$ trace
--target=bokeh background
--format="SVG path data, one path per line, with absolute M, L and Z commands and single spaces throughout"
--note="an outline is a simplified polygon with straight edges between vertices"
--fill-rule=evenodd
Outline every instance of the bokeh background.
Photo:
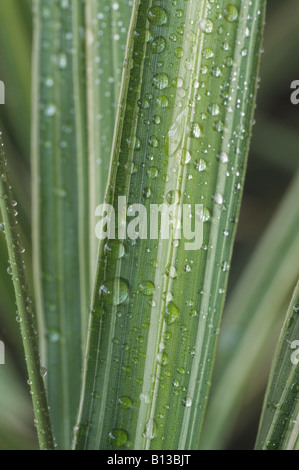
M 228 294 L 229 298 L 268 224 L 275 212 L 298 168 L 299 140 L 299 107 L 290 103 L 290 83 L 299 78 L 299 4 L 298 0 L 269 0 L 260 73 L 260 84 L 244 194 L 230 276 Z M 31 0 L 0 0 L 0 78 L 6 85 L 6 104 L 0 107 L 0 129 L 4 132 L 12 185 L 18 205 L 19 224 L 25 252 L 25 260 L 29 279 L 32 279 L 31 266 L 31 216 L 30 181 L 30 137 L 32 26 Z M 11 279 L 7 271 L 9 266 L 4 237 L 0 232 L 0 338 L 6 345 L 6 364 L 0 367 L 0 449 L 37 449 L 36 436 L 19 328 L 16 318 L 16 309 Z M 253 449 L 270 362 L 268 355 L 261 359 L 263 366 L 261 374 L 249 387 L 256 390 L 247 401 L 246 395 L 234 424 L 223 445 L 226 449 Z M 277 338 L 277 329 L 273 327 L 273 349 Z M 285 316 L 281 311 L 281 323 Z

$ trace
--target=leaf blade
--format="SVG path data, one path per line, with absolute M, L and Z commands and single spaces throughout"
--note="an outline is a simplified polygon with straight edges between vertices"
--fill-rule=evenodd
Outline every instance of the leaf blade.
M 299 283 L 297 282 L 286 316 L 273 362 L 264 403 L 256 445 L 257 450 L 299 450 L 298 426 L 299 404 L 299 398 L 298 394 L 299 380 L 298 351 L 299 341 L 299 322 L 298 318 L 299 300 Z M 297 352 L 292 350 L 297 348 Z
M 112 247 L 102 242 L 90 324 L 84 386 L 75 442 L 75 448 L 185 449 L 197 447 L 206 403 L 222 308 L 245 171 L 256 86 L 256 77 L 264 13 L 264 2 L 239 2 L 222 11 L 226 18 L 217 16 L 216 8 L 206 2 L 177 2 L 176 11 L 146 2 L 138 2 L 134 5 L 116 131 L 114 137 L 113 156 L 105 201 L 114 207 L 118 223 L 126 213 L 117 207 L 119 197 L 127 196 L 128 206 L 134 202 L 149 208 L 151 203 L 179 201 L 176 207 L 188 203 L 203 202 L 206 208 L 201 217 L 207 222 L 204 234 L 204 248 L 187 255 L 184 247 L 177 243 L 173 229 L 170 240 L 164 240 L 160 232 L 157 240 L 140 239 L 136 243 L 125 240 L 117 247 L 116 259 L 111 260 Z M 226 56 L 219 45 L 213 52 L 216 32 L 220 24 L 224 35 L 229 31 L 233 53 L 232 69 L 218 66 Z M 200 105 L 196 105 L 197 88 L 201 86 L 199 80 L 204 82 L 201 93 Z M 175 32 L 178 41 L 174 44 L 167 40 Z M 189 159 L 190 153 L 192 163 L 188 168 L 182 156 Z M 165 39 L 168 54 L 164 53 L 161 37 Z M 223 80 L 224 93 L 218 79 L 220 75 Z M 250 34 L 245 35 L 250 21 Z M 200 154 L 209 154 L 205 161 Z M 216 57 L 210 66 L 209 58 Z M 246 44 L 248 57 L 243 52 Z M 207 124 L 200 124 L 205 117 Z

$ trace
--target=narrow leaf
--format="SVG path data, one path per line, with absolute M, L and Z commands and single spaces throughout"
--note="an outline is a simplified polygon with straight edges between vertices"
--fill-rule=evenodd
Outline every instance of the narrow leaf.
M 82 352 L 85 337 L 90 291 L 89 270 L 88 169 L 86 123 L 85 76 L 85 45 L 83 33 L 85 24 L 84 1 L 59 2 L 34 0 L 35 28 L 33 76 L 33 176 L 33 253 L 36 299 L 43 324 L 43 360 L 48 370 L 47 383 L 54 431 L 59 448 L 69 449 L 78 406 L 81 380 Z
M 299 266 L 294 261 L 299 251 L 299 235 L 298 231 L 299 217 L 298 202 L 299 194 L 299 172 L 294 178 L 272 220 L 257 246 L 251 258 L 229 298 L 225 310 L 216 361 L 210 402 L 208 407 L 201 447 L 207 449 L 216 449 L 223 448 L 225 441 L 229 439 L 237 417 L 241 414 L 242 403 L 251 401 L 248 394 L 253 392 L 253 382 L 258 386 L 257 395 L 266 385 L 261 368 L 268 374 L 275 346 L 283 320 L 281 316 L 288 302 L 294 285 L 299 275 Z
M 90 266 L 92 279 L 94 277 L 96 265 L 96 258 L 98 250 L 98 242 L 94 232 L 94 216 L 97 205 L 103 204 L 109 169 L 111 149 L 122 71 L 129 24 L 131 16 L 131 3 L 126 0 L 110 1 L 112 0 L 88 0 L 86 4 L 86 28 L 87 32 L 86 49 L 87 71 L 88 133 L 89 163 L 90 161 L 89 178 L 91 226 L 90 231 Z
M 110 227 L 110 240 L 102 240 L 91 315 L 85 369 L 85 378 L 75 442 L 76 449 L 197 449 L 210 385 L 210 381 L 243 185 L 254 104 L 265 1 L 236 1 L 219 5 L 203 0 L 189 2 L 178 0 L 175 5 L 145 0 L 134 2 L 119 108 L 113 146 L 111 167 L 105 202 L 111 205 L 106 222 Z M 199 225 L 203 224 L 203 244 L 193 238 L 193 247 L 185 231 L 181 238 L 177 235 L 179 213 L 187 209 L 186 219 L 196 223 L 195 234 L 200 235 Z M 155 207 L 149 204 L 163 205 L 174 210 L 173 217 L 159 224 L 151 224 L 152 234 L 146 224 Z M 112 232 L 113 210 L 117 216 L 115 240 Z
M 32 309 L 32 302 L 29 296 L 28 291 L 24 262 L 22 258 L 22 253 L 23 249 L 17 228 L 16 213 L 16 205 L 12 198 L 11 188 L 8 181 L 7 168 L 4 154 L 2 132 L 0 134 L 0 206 L 7 243 L 10 265 L 9 271 L 12 277 L 15 292 L 17 308 L 17 319 L 20 324 L 29 379 L 28 380 L 31 390 L 35 419 L 38 435 L 41 450 L 50 450 L 54 449 L 54 444 L 49 417 L 49 413 L 46 393 L 43 380 L 39 355 L 36 322 Z
M 271 450 L 299 450 L 299 314 L 299 282 L 298 282 L 293 294 L 281 334 L 272 366 L 270 377 L 264 403 L 258 436 L 256 445 L 256 449 Z

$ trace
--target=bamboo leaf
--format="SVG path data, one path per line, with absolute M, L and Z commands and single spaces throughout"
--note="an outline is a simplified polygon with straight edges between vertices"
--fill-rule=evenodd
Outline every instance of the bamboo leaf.
M 236 286 L 228 300 L 225 310 L 222 326 L 210 400 L 207 412 L 201 448 L 208 449 L 217 449 L 222 448 L 229 437 L 237 416 L 240 416 L 242 403 L 250 401 L 249 396 L 250 384 L 255 383 L 259 391 L 266 385 L 263 380 L 264 375 L 260 372 L 260 367 L 269 367 L 275 346 L 275 340 L 278 336 L 282 325 L 281 313 L 285 308 L 299 274 L 298 264 L 294 263 L 299 250 L 299 236 L 298 232 L 299 216 L 297 201 L 299 196 L 299 173 L 297 173 L 272 220 L 262 237 Z
M 84 1 L 59 2 L 35 0 L 34 4 L 35 26 L 33 75 L 33 162 L 33 248 L 36 300 L 41 317 L 43 335 L 42 342 L 43 360 L 48 370 L 47 383 L 54 432 L 59 448 L 69 449 L 78 406 L 81 380 L 82 348 L 85 340 L 86 324 L 90 293 L 89 268 L 89 248 L 88 173 L 85 80 L 85 42 L 82 34 L 85 22 Z
M 279 341 L 273 362 L 263 408 L 259 431 L 256 445 L 256 449 L 261 450 L 299 450 L 299 362 L 298 358 L 299 354 L 299 282 L 298 282 L 293 294 Z
M 10 271 L 14 286 L 17 308 L 17 318 L 20 323 L 21 330 L 29 379 L 28 381 L 31 391 L 35 416 L 35 421 L 41 450 L 50 450 L 54 449 L 54 444 L 49 416 L 48 403 L 41 370 L 41 366 L 38 349 L 38 341 L 35 318 L 32 309 L 32 302 L 28 294 L 28 290 L 24 263 L 22 257 L 22 247 L 17 228 L 16 213 L 16 205 L 12 198 L 11 188 L 8 181 L 7 168 L 4 154 L 2 132 L 0 134 L 0 206 L 7 243 L 10 265 Z
M 164 2 L 138 1 L 134 3 L 119 107 L 113 145 L 111 166 L 105 202 L 113 207 L 105 221 L 113 220 L 113 209 L 116 214 L 116 239 L 102 240 L 90 322 L 84 384 L 75 441 L 75 449 L 123 448 L 128 449 L 197 449 L 210 385 L 210 381 L 242 191 L 255 98 L 256 82 L 264 17 L 265 1 L 237 1 L 218 4 L 198 0 L 191 2 L 178 0 L 174 6 Z M 174 206 L 174 216 L 170 222 L 170 236 L 163 238 L 160 226 L 156 240 L 147 236 L 136 238 L 120 234 L 125 225 L 124 218 L 135 215 L 128 206 L 138 203 L 138 211 L 150 213 L 153 204 Z M 186 234 L 180 239 L 177 235 L 178 213 L 185 205 L 192 208 L 192 221 L 203 223 L 203 249 L 185 250 Z M 194 216 L 194 204 L 202 204 L 203 208 Z M 119 207 L 119 197 L 126 197 L 124 208 Z M 145 215 L 137 231 L 141 231 L 147 219 Z M 168 223 L 163 221 L 162 227 L 167 229 Z

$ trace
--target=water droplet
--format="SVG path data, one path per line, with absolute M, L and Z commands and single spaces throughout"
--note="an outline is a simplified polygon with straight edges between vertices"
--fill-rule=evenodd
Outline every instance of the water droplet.
M 157 424 L 155 420 L 153 419 L 151 419 L 146 423 L 144 433 L 144 437 L 151 440 L 155 438 L 157 431 Z
M 200 23 L 200 28 L 204 33 L 208 34 L 212 33 L 214 25 L 212 21 L 209 19 L 203 19 Z
M 139 286 L 140 291 L 143 295 L 147 296 L 151 296 L 153 293 L 155 288 L 155 284 L 153 282 L 149 281 L 143 281 Z
M 192 405 L 192 399 L 189 397 L 187 397 L 183 399 L 182 402 L 185 407 L 190 408 Z
M 157 138 L 155 136 L 151 136 L 151 138 L 150 136 L 148 142 L 150 146 L 150 147 L 155 148 L 157 148 L 159 146 L 159 142 Z
M 205 48 L 204 50 L 203 48 L 202 54 L 205 59 L 210 59 L 214 57 L 214 52 L 213 50 L 209 48 Z
M 238 11 L 237 7 L 231 4 L 228 4 L 224 10 L 224 14 L 223 15 L 225 19 L 229 22 L 235 22 L 238 18 Z
M 155 167 L 152 167 L 147 170 L 147 174 L 149 178 L 153 179 L 157 178 L 158 174 L 159 174 L 159 170 Z
M 191 137 L 198 139 L 201 137 L 202 131 L 202 127 L 197 122 L 193 122 L 191 125 Z
M 151 188 L 147 187 L 145 189 L 144 187 L 143 193 L 143 197 L 147 199 L 151 197 L 152 193 L 152 192 Z
M 118 447 L 124 446 L 127 441 L 128 437 L 127 432 L 121 429 L 113 429 L 109 434 L 109 438 L 113 446 Z
M 105 248 L 105 252 L 109 258 L 114 259 L 120 259 L 124 256 L 125 252 L 125 248 L 122 242 L 121 242 L 117 240 L 110 240 L 106 243 Z
M 172 301 L 168 303 L 165 309 L 165 313 L 166 323 L 169 325 L 173 324 L 179 317 L 179 309 Z
M 169 81 L 168 75 L 164 73 L 158 73 L 154 75 L 152 83 L 155 88 L 161 90 L 165 89 L 168 85 Z
M 162 107 L 160 108 L 164 108 L 168 107 L 169 103 L 169 101 L 167 97 L 163 95 L 162 95 L 157 98 L 157 102 L 158 106 Z
M 177 204 L 175 205 L 179 204 L 181 198 L 181 194 L 180 191 L 176 190 L 172 190 L 167 193 L 166 198 L 167 203 L 170 205 Z
M 192 157 L 191 156 L 190 152 L 186 149 L 182 149 L 180 152 L 180 162 L 183 166 L 184 165 L 188 164 L 191 160 Z
M 164 352 L 159 352 L 157 356 L 157 361 L 161 366 L 165 366 L 168 365 L 169 359 L 168 360 L 168 355 Z
M 151 7 L 148 13 L 148 19 L 151 24 L 156 26 L 160 26 L 166 24 L 168 20 L 168 16 L 167 13 L 164 8 L 163 8 L 159 6 L 155 6 Z
M 226 152 L 222 151 L 218 156 L 217 154 L 217 159 L 222 163 L 227 163 L 229 158 L 228 159 L 228 154 Z
M 183 135 L 184 131 L 184 121 L 183 119 L 185 115 L 187 110 L 185 108 L 177 117 L 175 121 L 172 125 L 166 136 L 164 146 L 165 152 L 167 156 L 172 156 L 177 150 L 182 140 Z
M 116 277 L 108 280 L 104 282 L 100 289 L 100 294 L 103 298 L 105 303 L 109 305 L 119 305 L 123 303 L 127 298 L 129 294 L 129 289 L 127 281 L 122 278 Z
M 183 49 L 181 47 L 177 47 L 174 52 L 175 57 L 179 59 L 182 58 L 183 54 Z
M 229 271 L 230 267 L 230 266 L 229 262 L 225 261 L 222 263 L 222 271 L 225 272 Z
M 213 129 L 218 132 L 220 133 L 223 132 L 224 128 L 224 124 L 223 122 L 219 120 L 220 121 L 215 121 L 213 124 Z
M 166 42 L 164 38 L 161 36 L 154 38 L 154 39 L 152 43 L 152 52 L 155 53 L 159 53 L 163 52 L 166 46 Z
M 132 401 L 129 397 L 125 396 L 123 396 L 118 399 L 118 405 L 123 409 L 129 409 L 132 405 Z
M 45 367 L 41 367 L 40 370 L 41 375 L 42 377 L 46 377 L 47 373 L 47 369 Z
M 49 117 L 53 117 L 56 113 L 57 109 L 55 105 L 54 104 L 50 104 L 48 105 L 47 105 L 44 112 L 45 114 L 45 116 Z
M 197 171 L 202 172 L 206 169 L 207 165 L 205 160 L 203 159 L 198 159 L 200 160 L 196 160 L 194 165 Z
M 219 105 L 215 104 L 213 104 L 208 107 L 208 109 L 209 113 L 213 116 L 216 116 L 220 114 L 220 109 Z
M 55 343 L 59 342 L 60 338 L 60 332 L 58 330 L 54 329 L 50 329 L 49 334 L 49 336 L 50 342 Z
M 220 193 L 216 193 L 212 198 L 214 203 L 218 205 L 222 205 L 223 203 L 223 195 Z
M 197 219 L 204 223 L 205 222 L 209 221 L 211 216 L 210 213 L 209 209 L 207 207 L 203 207 L 198 210 L 196 210 L 195 215 Z

